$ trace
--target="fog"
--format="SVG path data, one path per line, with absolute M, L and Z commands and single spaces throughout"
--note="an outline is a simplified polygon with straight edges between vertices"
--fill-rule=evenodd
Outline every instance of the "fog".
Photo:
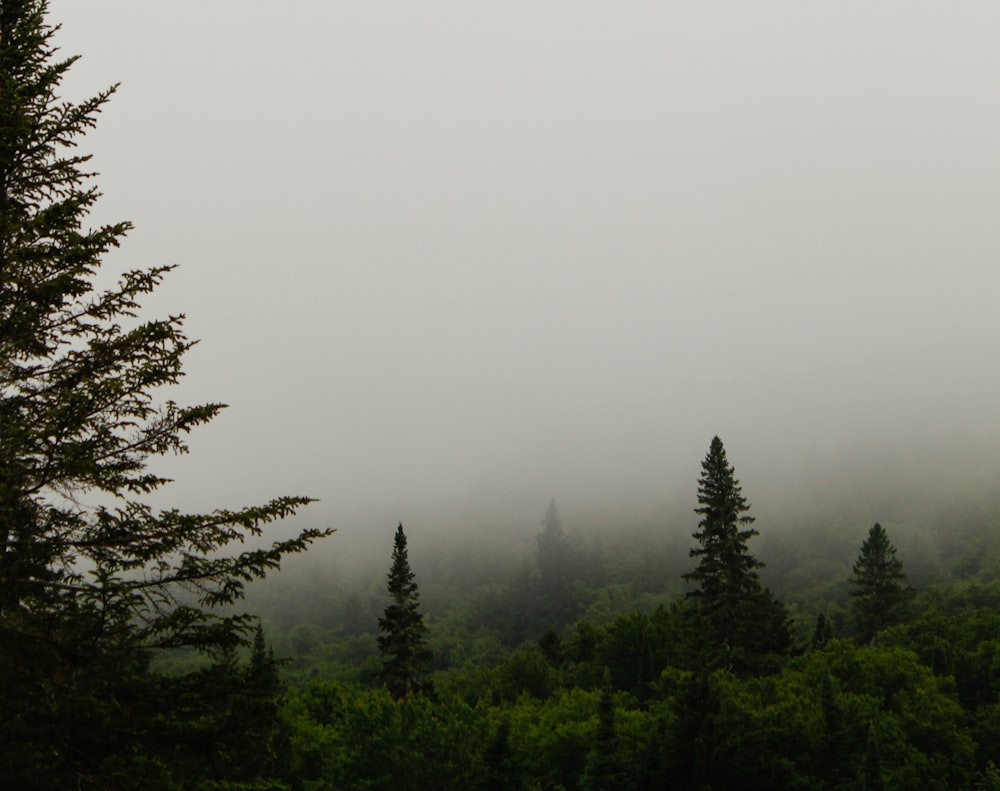
M 342 553 L 350 537 L 384 530 L 386 548 L 398 519 L 415 530 L 460 524 L 475 530 L 537 525 L 551 496 L 573 526 L 691 509 L 700 465 L 713 434 L 721 435 L 757 515 L 810 506 L 824 479 L 851 493 L 858 519 L 881 519 L 903 491 L 955 499 L 977 489 L 990 499 L 1000 465 L 998 421 L 1000 147 L 1000 105 L 996 100 L 1000 7 L 993 3 L 846 3 L 302 2 L 291 5 L 229 0 L 151 4 L 124 0 L 52 1 L 63 53 L 83 55 L 64 84 L 67 98 L 80 99 L 120 80 L 121 88 L 86 141 L 104 196 L 94 222 L 129 219 L 137 226 L 107 268 L 180 265 L 149 303 L 150 315 L 186 312 L 189 335 L 202 341 L 189 355 L 185 382 L 165 397 L 232 405 L 215 423 L 191 436 L 191 454 L 157 466 L 177 479 L 158 501 L 193 509 L 230 507 L 286 493 L 319 498 L 297 521 L 340 530 L 327 544 Z

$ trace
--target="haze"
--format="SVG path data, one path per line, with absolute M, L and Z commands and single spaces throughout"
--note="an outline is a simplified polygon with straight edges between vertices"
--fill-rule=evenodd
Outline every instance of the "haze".
M 868 487 L 886 470 L 913 469 L 929 489 L 975 467 L 978 485 L 995 485 L 997 454 L 1000 141 L 1000 6 L 994 3 L 884 3 L 302 2 L 287 5 L 229 0 L 149 4 L 125 0 L 52 1 L 63 53 L 83 55 L 66 82 L 66 98 L 81 99 L 119 80 L 123 84 L 87 140 L 104 196 L 94 222 L 130 219 L 137 228 L 108 264 L 110 270 L 175 263 L 180 267 L 149 303 L 150 315 L 186 312 L 190 337 L 200 338 L 175 401 L 227 401 L 233 408 L 191 438 L 192 455 L 163 464 L 176 479 L 162 503 L 205 510 L 301 492 L 322 500 L 298 518 L 350 532 L 385 531 L 387 551 L 393 525 L 537 523 L 551 496 L 569 517 L 631 509 L 652 514 L 666 502 L 692 507 L 699 466 L 713 434 L 721 435 L 758 515 L 780 491 L 841 463 Z

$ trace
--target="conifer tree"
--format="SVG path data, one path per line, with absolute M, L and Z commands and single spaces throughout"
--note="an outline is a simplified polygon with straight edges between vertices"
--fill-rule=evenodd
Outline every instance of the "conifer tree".
M 853 605 L 859 628 L 858 637 L 863 642 L 869 642 L 875 638 L 879 631 L 899 621 L 903 607 L 914 595 L 913 589 L 906 584 L 906 578 L 902 563 L 896 556 L 897 551 L 890 541 L 884 528 L 876 522 L 863 543 L 851 577 Z
M 388 590 L 391 600 L 379 622 L 379 627 L 382 633 L 377 639 L 382 661 L 381 679 L 392 697 L 397 700 L 414 693 L 433 694 L 433 687 L 427 676 L 427 667 L 434 654 L 424 645 L 427 631 L 420 612 L 418 587 L 408 561 L 407 540 L 400 522 L 395 535 L 391 569 L 388 575 Z
M 154 510 L 143 498 L 169 481 L 147 466 L 152 457 L 186 451 L 185 435 L 217 415 L 224 404 L 182 406 L 158 394 L 182 376 L 182 358 L 192 345 L 183 332 L 183 315 L 141 320 L 141 300 L 158 286 L 171 267 L 126 271 L 115 284 L 101 291 L 95 282 L 104 257 L 131 228 L 125 221 L 88 229 L 84 222 L 100 196 L 77 145 L 113 93 L 114 86 L 77 105 L 60 100 L 56 91 L 76 58 L 58 59 L 45 0 L 4 0 L 0 5 L 0 775 L 11 788 L 121 787 L 122 776 L 149 789 L 167 783 L 180 759 L 158 728 L 200 721 L 202 697 L 176 695 L 180 684 L 194 690 L 201 676 L 165 680 L 149 671 L 149 661 L 159 650 L 183 647 L 218 653 L 248 640 L 251 616 L 218 616 L 212 608 L 239 600 L 246 583 L 276 567 L 285 553 L 301 550 L 324 532 L 310 529 L 291 539 L 231 554 L 232 544 L 261 533 L 263 524 L 295 512 L 308 498 L 284 497 L 261 506 L 201 514 Z
M 755 519 L 747 513 L 750 507 L 728 462 L 723 444 L 716 435 L 703 462 L 698 494 L 699 531 L 692 535 L 700 545 L 690 550 L 691 558 L 699 558 L 698 567 L 682 576 L 695 585 L 686 595 L 695 602 L 699 621 L 702 661 L 727 667 L 739 674 L 751 674 L 776 670 L 780 658 L 789 648 L 791 640 L 787 616 L 783 606 L 759 580 L 758 569 L 764 565 L 750 553 L 747 547 L 748 540 L 759 533 L 751 527 Z
M 598 724 L 594 747 L 585 772 L 583 787 L 589 791 L 620 791 L 627 786 L 627 775 L 618 754 L 618 749 L 615 719 L 615 712 L 610 673 L 605 669 L 601 693 L 598 704 Z
M 267 645 L 262 627 L 258 624 L 254 634 L 248 665 L 242 675 L 244 679 L 241 690 L 242 706 L 236 721 L 239 737 L 238 745 L 241 751 L 238 761 L 243 777 L 250 778 L 264 777 L 275 768 L 277 761 L 275 746 L 278 727 L 281 689 L 279 674 L 279 664 L 274 655 L 273 649 Z
M 575 558 L 572 544 L 564 529 L 563 522 L 555 501 L 551 500 L 542 521 L 542 529 L 536 536 L 536 558 L 539 574 L 531 605 L 534 620 L 549 627 L 560 627 L 571 620 L 576 609 L 570 584 L 574 569 Z
M 873 724 L 869 724 L 864 762 L 864 772 L 862 780 L 862 788 L 866 791 L 885 791 L 885 784 L 883 776 L 881 758 L 877 734 Z
M 567 538 L 559 511 L 554 500 L 551 500 L 542 521 L 543 528 L 536 537 L 536 558 L 542 582 L 543 591 L 561 592 L 565 586 L 569 570 L 570 553 Z
M 524 788 L 524 772 L 511 744 L 509 721 L 505 715 L 501 720 L 494 735 L 483 754 L 483 769 L 479 787 L 483 791 L 517 791 Z
M 813 650 L 819 650 L 825 647 L 829 643 L 833 636 L 833 630 L 830 622 L 824 613 L 820 613 L 817 617 L 812 638 L 810 642 L 810 648 Z

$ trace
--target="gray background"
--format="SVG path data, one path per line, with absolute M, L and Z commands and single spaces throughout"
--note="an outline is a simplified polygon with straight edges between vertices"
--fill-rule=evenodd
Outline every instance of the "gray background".
M 157 501 L 190 508 L 229 507 L 291 492 L 321 497 L 299 520 L 352 530 L 392 530 L 397 519 L 416 524 L 538 522 L 550 496 L 571 513 L 653 512 L 679 497 L 691 507 L 699 465 L 713 434 L 721 435 L 754 506 L 839 462 L 867 481 L 886 466 L 914 465 L 930 483 L 962 459 L 995 486 L 1000 323 L 997 314 L 1000 184 L 1000 5 L 992 2 L 314 2 L 53 0 L 50 11 L 64 54 L 83 54 L 63 87 L 67 98 L 80 99 L 118 80 L 123 85 L 82 147 L 93 154 L 104 196 L 94 222 L 131 219 L 137 228 L 108 262 L 109 271 L 171 263 L 181 265 L 149 303 L 150 316 L 185 311 L 189 334 L 203 341 L 189 356 L 186 382 L 165 398 L 233 404 L 217 422 L 193 435 L 191 456 L 156 463 L 178 480 Z

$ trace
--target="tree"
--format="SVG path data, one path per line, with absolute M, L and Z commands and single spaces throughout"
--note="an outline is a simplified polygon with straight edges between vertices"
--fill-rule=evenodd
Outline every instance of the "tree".
M 388 590 L 391 600 L 379 622 L 382 633 L 377 639 L 382 661 L 381 678 L 393 699 L 398 700 L 414 693 L 433 694 L 432 684 L 427 678 L 427 665 L 434 656 L 424 643 L 427 630 L 420 612 L 418 587 L 408 561 L 407 540 L 400 522 L 395 535 L 392 564 L 388 577 Z
M 896 556 L 897 551 L 890 541 L 884 528 L 876 522 L 870 530 L 867 539 L 863 542 L 858 559 L 854 565 L 851 580 L 854 612 L 857 618 L 859 630 L 858 636 L 862 642 L 869 642 L 875 638 L 879 631 L 899 621 L 903 607 L 914 595 L 913 589 L 907 585 L 902 563 Z
M 238 601 L 246 583 L 277 567 L 284 554 L 299 551 L 328 531 L 307 530 L 288 540 L 227 554 L 228 546 L 260 534 L 264 524 L 288 515 L 309 501 L 303 497 L 283 497 L 261 506 L 199 514 L 154 510 L 143 498 L 169 482 L 147 466 L 156 456 L 186 452 L 185 435 L 221 412 L 222 403 L 185 406 L 159 398 L 159 388 L 179 382 L 183 357 L 193 344 L 184 336 L 182 314 L 152 321 L 138 318 L 143 296 L 155 290 L 171 267 L 124 272 L 115 286 L 99 291 L 95 282 L 105 254 L 117 247 L 131 226 L 126 221 L 88 229 L 83 223 L 100 196 L 76 146 L 115 90 L 114 86 L 77 105 L 58 100 L 57 88 L 76 58 L 57 60 L 45 0 L 4 0 L 0 5 L 0 774 L 12 788 L 114 787 L 114 777 L 130 776 L 150 789 L 170 775 L 175 756 L 154 726 L 179 715 L 198 720 L 197 694 L 180 705 L 172 685 L 149 671 L 149 661 L 158 651 L 182 647 L 217 653 L 248 641 L 251 616 L 220 616 L 213 608 Z
M 510 723 L 505 715 L 500 721 L 493 737 L 488 744 L 483 755 L 482 775 L 479 787 L 482 791 L 515 791 L 524 788 L 524 772 L 511 744 L 510 735 Z
M 570 621 L 576 609 L 570 583 L 573 575 L 576 558 L 571 542 L 564 529 L 561 516 L 554 500 L 551 500 L 542 521 L 542 529 L 536 536 L 536 558 L 539 574 L 536 591 L 532 591 L 532 609 L 539 625 L 559 627 Z
M 551 591 L 558 594 L 565 588 L 570 571 L 570 550 L 560 514 L 554 500 L 551 500 L 542 521 L 543 528 L 536 536 L 536 558 L 541 578 L 543 591 Z
M 863 791 L 884 791 L 885 786 L 882 769 L 882 764 L 877 734 L 874 727 L 873 723 L 869 723 L 868 733 L 864 763 L 864 771 L 862 785 Z
M 615 711 L 610 673 L 605 669 L 601 693 L 598 703 L 598 722 L 594 745 L 584 773 L 583 787 L 589 791 L 619 791 L 627 786 L 628 777 L 619 757 L 615 721 Z
M 728 462 L 722 441 L 716 435 L 703 462 L 698 494 L 699 531 L 692 535 L 701 545 L 690 550 L 690 557 L 699 558 L 698 567 L 682 576 L 695 585 L 686 596 L 694 600 L 701 625 L 702 661 L 725 666 L 740 674 L 752 674 L 776 669 L 779 657 L 787 651 L 791 643 L 788 619 L 783 606 L 759 581 L 758 569 L 764 565 L 748 551 L 747 541 L 759 533 L 751 527 L 755 519 L 747 513 L 750 507 Z

